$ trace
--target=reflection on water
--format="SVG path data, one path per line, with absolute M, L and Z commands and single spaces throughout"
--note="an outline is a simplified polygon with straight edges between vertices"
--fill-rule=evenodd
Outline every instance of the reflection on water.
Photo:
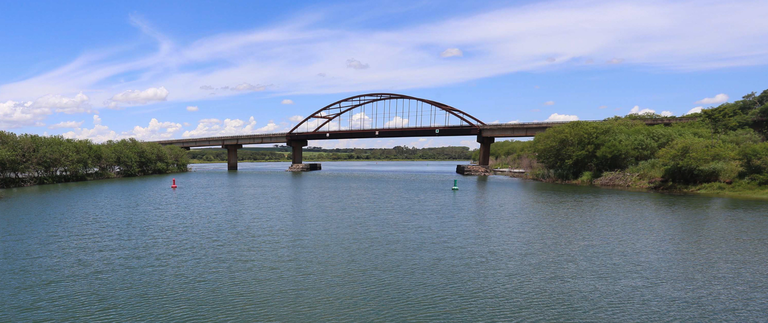
M 768 225 L 764 202 L 699 196 L 678 196 L 540 183 L 504 177 L 466 177 L 454 174 L 456 162 L 324 162 L 322 172 L 286 173 L 288 163 L 241 163 L 238 172 L 227 172 L 225 164 L 194 165 L 191 173 L 43 186 L 4 190 L 0 211 L 0 321 L 388 321 L 767 321 Z M 453 180 L 458 179 L 459 191 L 452 191 Z M 175 176 L 179 189 L 168 187 Z

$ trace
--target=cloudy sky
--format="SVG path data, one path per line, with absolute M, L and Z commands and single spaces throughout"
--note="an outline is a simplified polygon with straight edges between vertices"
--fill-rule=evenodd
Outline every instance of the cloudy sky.
M 488 123 L 554 120 L 588 120 L 648 111 L 677 116 L 739 98 L 746 93 L 768 89 L 768 1 L 491 1 L 481 4 L 463 1 L 410 1 L 375 2 L 315 1 L 297 2 L 125 1 L 109 4 L 100 2 L 1 2 L 0 42 L 0 130 L 91 139 L 98 142 L 128 137 L 150 140 L 286 131 L 307 115 L 338 99 L 366 92 L 395 92 L 436 100 L 466 111 Z M 400 144 L 418 146 L 473 145 L 473 138 L 406 139 L 390 140 L 327 141 L 309 144 L 330 147 L 389 147 Z

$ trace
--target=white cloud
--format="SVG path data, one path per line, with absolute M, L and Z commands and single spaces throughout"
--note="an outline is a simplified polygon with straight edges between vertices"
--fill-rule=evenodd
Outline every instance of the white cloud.
M 276 130 L 280 129 L 280 126 L 272 121 L 271 119 L 266 126 L 259 128 L 255 130 L 255 133 L 267 133 L 276 132 Z
M 351 68 L 356 70 L 367 69 L 369 68 L 369 64 L 365 64 L 353 58 L 346 60 L 346 64 L 347 68 Z
M 698 106 L 691 109 L 686 113 L 683 115 L 688 115 L 692 114 L 699 113 L 701 112 L 703 107 L 702 106 Z
M 625 59 L 618 58 L 613 58 L 609 60 L 608 59 L 607 64 L 619 64 L 625 61 L 623 60 Z
M 546 62 L 550 63 L 554 63 L 556 60 L 556 58 L 552 57 L 548 57 L 547 59 L 546 57 Z
M 628 114 L 635 114 L 639 115 L 650 114 L 655 114 L 656 112 L 655 110 L 644 108 L 646 109 L 642 109 L 637 105 L 633 107 Z
M 299 115 L 296 115 L 289 118 L 289 121 L 294 122 L 299 122 L 303 120 L 305 118 Z
M 520 123 L 520 120 L 515 120 L 507 122 L 507 124 L 516 124 Z
M 604 105 L 600 106 L 597 108 L 601 109 L 605 109 L 608 107 Z
M 448 48 L 441 53 L 440 56 L 444 58 L 453 57 L 463 57 L 463 53 L 460 49 L 456 48 Z
M 547 122 L 560 121 L 575 121 L 580 119 L 575 115 L 568 115 L 562 114 L 554 113 L 548 117 L 545 121 Z
M 62 134 L 63 138 L 86 139 L 96 142 L 104 142 L 110 140 L 117 140 L 129 138 L 136 138 L 137 140 L 148 141 L 161 140 L 173 138 L 177 132 L 181 129 L 181 124 L 170 122 L 160 122 L 154 118 L 151 119 L 147 127 L 135 126 L 131 131 L 123 132 L 119 134 L 111 129 L 107 126 L 101 124 L 101 119 L 94 115 L 94 127 L 89 129 L 85 128 L 76 127 L 71 131 Z
M 553 101 L 547 101 L 543 103 L 543 105 L 550 106 L 555 104 L 555 102 Z
M 91 111 L 88 105 L 89 97 L 81 92 L 73 98 L 70 98 L 59 95 L 46 95 L 34 101 L 33 106 L 39 108 L 52 109 L 56 112 L 61 112 L 66 114 L 85 113 L 90 113 Z
M 52 129 L 75 128 L 79 128 L 82 125 L 83 121 L 78 122 L 72 121 L 64 121 L 66 122 L 61 122 L 50 126 L 47 128 Z
M 218 119 L 202 119 L 194 130 L 186 131 L 181 136 L 185 138 L 196 137 L 227 136 L 251 134 L 256 133 L 256 121 L 252 115 L 247 122 L 239 119 L 226 119 L 222 121 Z
M 729 100 L 729 96 L 725 94 L 718 94 L 714 97 L 710 98 L 705 98 L 694 103 L 699 104 L 709 105 L 718 104 L 726 102 Z
M 158 88 L 149 88 L 143 91 L 137 90 L 127 90 L 115 95 L 109 99 L 107 106 L 111 108 L 117 107 L 119 103 L 138 104 L 144 104 L 157 101 L 165 101 L 170 92 L 164 87 L 160 87 Z
M 289 99 L 285 99 L 281 101 L 281 104 L 287 105 L 291 105 L 295 103 L 291 100 Z
M 52 113 L 51 109 L 47 108 L 34 107 L 32 102 L 22 102 L 8 101 L 4 103 L 0 103 L 0 129 L 9 129 L 35 125 L 40 125 L 42 120 Z
M 135 126 L 131 133 L 126 135 L 136 138 L 138 140 L 148 141 L 153 140 L 160 140 L 173 138 L 174 134 L 182 128 L 181 124 L 170 122 L 160 122 L 156 119 L 152 118 L 147 127 Z
M 186 109 L 187 111 L 194 112 L 198 111 L 200 109 L 196 106 L 187 106 Z
M 669 117 L 673 116 L 673 113 L 670 111 L 663 111 L 659 114 L 664 117 Z
M 68 132 L 62 134 L 62 136 L 66 138 L 79 139 L 86 139 L 91 140 L 98 143 L 103 142 L 110 140 L 117 140 L 121 138 L 115 131 L 110 130 L 107 126 L 99 125 L 94 125 L 94 128 L 90 129 L 84 128 L 78 128 Z
M 409 119 L 402 118 L 398 116 L 395 116 L 392 120 L 388 121 L 384 124 L 384 128 L 398 128 L 407 126 L 409 122 Z

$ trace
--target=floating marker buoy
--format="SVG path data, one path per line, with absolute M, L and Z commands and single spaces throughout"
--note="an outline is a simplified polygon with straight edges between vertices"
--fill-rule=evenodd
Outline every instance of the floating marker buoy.
M 454 180 L 454 187 L 453 185 L 452 190 L 458 190 L 457 181 L 458 180 Z
M 176 189 L 177 187 L 176 183 L 175 182 L 175 178 L 173 178 L 173 182 L 171 188 Z

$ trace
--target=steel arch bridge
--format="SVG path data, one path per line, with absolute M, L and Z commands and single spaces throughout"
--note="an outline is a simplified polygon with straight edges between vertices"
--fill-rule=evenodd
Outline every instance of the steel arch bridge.
M 289 139 L 331 139 L 332 135 L 343 133 L 345 138 L 356 137 L 353 133 L 359 133 L 360 138 L 383 137 L 395 137 L 422 136 L 431 132 L 441 135 L 468 135 L 477 134 L 477 129 L 486 124 L 473 116 L 461 110 L 440 102 L 400 94 L 386 93 L 370 93 L 349 97 L 332 103 L 322 108 L 305 118 L 288 132 Z
M 477 118 L 463 111 L 439 102 L 406 95 L 389 93 L 370 93 L 349 97 L 332 103 L 316 111 L 301 121 L 287 133 L 272 133 L 217 137 L 179 139 L 158 141 L 161 145 L 175 145 L 184 148 L 218 146 L 227 149 L 229 170 L 237 170 L 237 150 L 245 145 L 256 144 L 272 144 L 285 143 L 292 148 L 292 166 L 288 170 L 319 170 L 319 164 L 302 164 L 302 147 L 307 146 L 309 140 L 355 139 L 362 138 L 452 136 L 476 136 L 479 147 L 478 165 L 488 167 L 491 144 L 499 137 L 530 137 L 566 122 L 540 122 L 487 125 Z M 664 118 L 642 120 L 646 125 L 664 125 L 695 120 L 695 118 Z

